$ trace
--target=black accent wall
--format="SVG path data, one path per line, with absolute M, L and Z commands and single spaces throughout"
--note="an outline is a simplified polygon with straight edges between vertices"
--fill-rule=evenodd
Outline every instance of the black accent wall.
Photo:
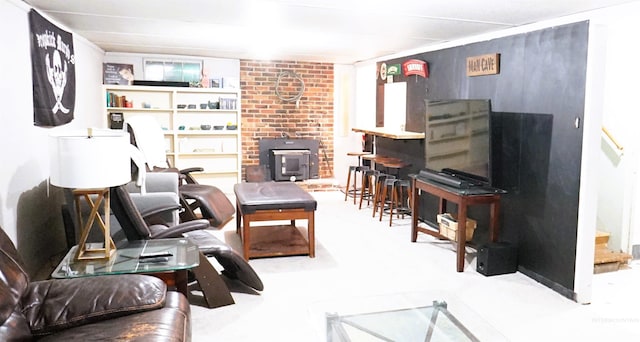
M 430 75 L 427 79 L 417 76 L 394 76 L 396 81 L 407 81 L 407 106 L 406 127 L 408 131 L 424 132 L 426 116 L 424 99 L 491 99 L 493 124 L 494 184 L 510 192 L 502 198 L 502 239 L 517 244 L 519 270 L 568 297 L 573 297 L 576 252 L 578 203 L 581 164 L 587 54 L 589 23 L 585 21 L 502 38 L 385 61 L 386 65 L 399 64 L 413 58 L 428 61 Z M 500 71 L 499 75 L 466 77 L 466 58 L 490 53 L 501 53 Z M 421 151 L 421 139 L 399 143 L 385 142 L 383 147 L 392 154 L 396 143 L 404 151 Z M 384 98 L 383 81 L 378 77 L 377 124 L 382 127 Z

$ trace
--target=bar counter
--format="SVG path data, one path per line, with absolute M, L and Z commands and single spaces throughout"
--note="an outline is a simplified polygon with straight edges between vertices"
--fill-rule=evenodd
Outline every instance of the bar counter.
M 398 129 L 394 129 L 382 127 L 376 127 L 367 129 L 359 128 L 352 128 L 352 131 L 357 132 L 364 133 L 370 135 L 383 137 L 391 139 L 399 140 L 416 139 L 425 139 L 425 134 L 423 133 L 404 131 Z

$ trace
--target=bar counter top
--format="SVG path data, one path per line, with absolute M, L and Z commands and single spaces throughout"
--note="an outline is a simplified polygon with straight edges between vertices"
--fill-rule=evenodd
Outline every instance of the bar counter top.
M 382 127 L 376 127 L 374 128 L 366 128 L 368 129 L 360 128 L 352 128 L 352 131 L 357 132 L 363 133 L 371 135 L 400 140 L 407 139 L 424 139 L 426 134 L 417 132 L 403 131 L 398 129 L 394 129 Z

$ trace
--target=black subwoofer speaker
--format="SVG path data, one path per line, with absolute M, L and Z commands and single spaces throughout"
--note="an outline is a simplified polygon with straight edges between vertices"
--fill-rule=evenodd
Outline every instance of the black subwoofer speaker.
M 483 245 L 478 249 L 477 256 L 477 272 L 487 276 L 497 275 L 517 272 L 517 250 L 515 246 L 506 242 L 495 242 Z

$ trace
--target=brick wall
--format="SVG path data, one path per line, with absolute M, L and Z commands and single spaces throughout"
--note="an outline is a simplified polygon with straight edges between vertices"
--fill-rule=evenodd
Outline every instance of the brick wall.
M 320 140 L 319 158 L 320 162 L 319 174 L 321 179 L 333 177 L 333 124 L 334 120 L 333 95 L 334 69 L 332 64 L 289 61 L 270 61 L 240 60 L 240 84 L 242 92 L 242 155 L 243 178 L 245 165 L 259 165 L 259 138 L 280 138 L 284 132 L 291 137 L 311 138 Z M 292 71 L 303 79 L 305 89 L 298 103 L 281 100 L 276 93 L 276 83 L 282 71 Z M 283 75 L 277 88 L 281 98 L 289 99 L 294 98 L 301 89 L 301 82 L 290 75 Z

